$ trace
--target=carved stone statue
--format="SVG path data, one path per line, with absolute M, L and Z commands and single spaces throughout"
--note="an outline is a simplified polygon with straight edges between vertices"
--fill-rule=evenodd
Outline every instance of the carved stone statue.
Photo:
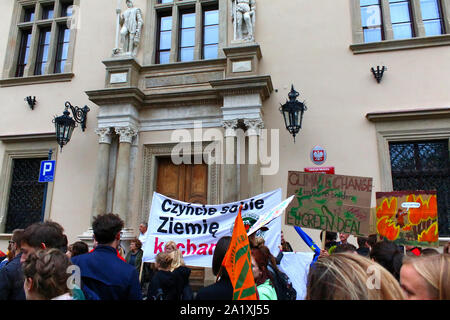
M 232 0 L 232 17 L 234 29 L 234 40 L 250 41 L 254 41 L 255 14 L 256 10 L 256 0 Z
M 141 9 L 134 7 L 133 0 L 126 0 L 127 9 L 121 15 L 121 9 L 117 8 L 116 12 L 118 15 L 118 24 L 117 29 L 120 30 L 120 47 L 118 47 L 119 37 L 119 33 L 117 36 L 116 47 L 114 50 L 114 54 L 130 54 L 136 56 L 140 40 L 143 23 L 143 19 Z

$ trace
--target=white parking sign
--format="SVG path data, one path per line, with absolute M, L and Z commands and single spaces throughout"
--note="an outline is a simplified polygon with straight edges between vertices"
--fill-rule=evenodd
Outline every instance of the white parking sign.
M 40 171 L 39 178 L 38 182 L 51 182 L 54 180 L 55 164 L 56 160 L 43 160 L 45 161 L 41 161 Z

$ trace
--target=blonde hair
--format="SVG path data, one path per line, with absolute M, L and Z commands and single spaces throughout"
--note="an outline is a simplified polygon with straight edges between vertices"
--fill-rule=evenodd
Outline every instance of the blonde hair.
M 306 300 L 403 300 L 404 296 L 403 292 L 397 280 L 393 277 L 391 273 L 377 263 L 372 261 L 367 258 L 354 253 L 334 253 L 336 254 L 321 258 L 311 267 L 308 277 Z M 377 283 L 376 278 L 379 274 L 379 282 Z M 374 284 L 371 277 L 376 279 Z M 379 283 L 379 287 L 375 286 Z
M 185 264 L 181 251 L 177 249 L 177 250 L 174 251 L 170 253 L 170 254 L 172 258 L 171 271 L 175 270 L 176 269 L 181 266 L 184 266 Z
M 172 271 L 170 269 L 172 261 L 172 257 L 171 254 L 165 252 L 161 252 L 159 253 L 158 253 L 155 259 L 156 264 L 162 269 L 164 270 L 168 270 Z
M 415 257 L 409 257 L 404 261 L 403 265 L 411 265 L 427 283 L 429 291 L 429 293 L 433 299 L 444 300 L 450 300 L 450 254 L 437 254 L 439 255 L 434 255 Z
M 169 246 L 173 247 L 174 250 L 178 250 L 177 244 L 173 241 L 169 241 L 165 244 L 164 248 L 167 249 Z

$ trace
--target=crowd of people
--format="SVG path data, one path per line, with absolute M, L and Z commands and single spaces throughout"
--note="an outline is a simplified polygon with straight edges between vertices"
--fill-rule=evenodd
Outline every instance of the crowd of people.
M 126 256 L 121 245 L 121 232 L 125 224 L 117 214 L 103 214 L 93 218 L 94 247 L 90 252 L 87 243 L 78 241 L 69 245 L 63 227 L 52 220 L 33 224 L 25 229 L 14 230 L 8 246 L 8 252 L 0 257 L 0 300 L 233 300 L 233 287 L 230 278 L 222 263 L 231 241 L 229 236 L 220 238 L 214 250 L 211 268 L 217 281 L 194 292 L 190 284 L 191 269 L 185 264 L 182 254 L 174 241 L 167 241 L 163 252 L 158 253 L 154 264 L 144 263 L 142 247 L 147 238 L 147 224 L 140 224 L 140 235 L 131 241 Z M 407 299 L 450 300 L 450 244 L 446 245 L 443 253 L 431 248 L 401 247 L 391 242 L 377 239 L 376 235 L 357 239 L 358 248 L 348 242 L 349 235 L 336 233 L 323 231 L 324 245 L 320 255 L 307 272 L 305 300 L 402 300 Z M 251 257 L 251 269 L 257 289 L 257 297 L 261 300 L 295 300 L 296 294 L 289 277 L 278 268 L 285 252 L 293 252 L 292 247 L 281 233 L 280 255 L 274 257 L 262 238 L 258 237 L 253 233 L 249 238 Z M 70 278 L 79 270 L 81 282 Z

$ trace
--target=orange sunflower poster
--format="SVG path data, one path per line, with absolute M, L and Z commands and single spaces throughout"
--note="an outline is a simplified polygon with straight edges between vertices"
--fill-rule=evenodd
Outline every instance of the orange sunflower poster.
M 381 237 L 400 245 L 408 245 L 428 247 L 430 246 L 434 247 L 438 246 L 438 229 L 437 198 L 436 191 L 396 191 L 392 192 L 376 192 L 376 226 L 377 232 Z

